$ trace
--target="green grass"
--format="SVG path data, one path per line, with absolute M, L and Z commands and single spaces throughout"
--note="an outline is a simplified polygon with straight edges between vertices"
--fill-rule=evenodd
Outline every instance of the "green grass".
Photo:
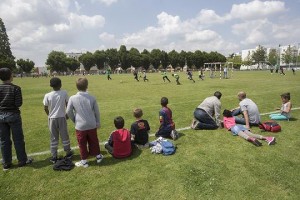
M 294 110 L 292 114 L 295 119 L 289 122 L 280 122 L 283 131 L 279 133 L 261 133 L 264 135 L 275 135 L 278 142 L 275 146 L 268 146 L 264 143 L 263 147 L 258 148 L 238 137 L 234 137 L 227 131 L 223 129 L 212 131 L 197 131 L 191 130 L 181 131 L 182 136 L 175 142 L 178 148 L 176 154 L 171 156 L 152 155 L 149 149 L 134 152 L 133 157 L 123 160 L 116 160 L 106 153 L 105 149 L 101 145 L 101 151 L 106 157 L 98 167 L 91 157 L 89 169 L 77 168 L 69 172 L 54 172 L 48 160 L 50 154 L 33 157 L 36 161 L 30 167 L 16 168 L 6 172 L 0 172 L 0 199 L 154 199 L 299 199 L 300 195 L 300 161 L 299 157 L 300 147 L 300 137 L 299 130 L 300 110 Z M 281 104 L 279 95 L 284 92 L 291 92 L 293 107 L 300 107 L 300 76 L 288 72 L 286 76 L 271 75 L 267 72 L 236 72 L 234 77 L 228 80 L 210 79 L 193 83 L 187 80 L 186 75 L 182 73 L 181 78 L 182 86 L 175 85 L 175 80 L 170 77 L 172 83 L 163 83 L 159 74 L 148 74 L 149 83 L 136 82 L 131 75 L 112 75 L 113 81 L 107 81 L 105 76 L 88 76 L 89 82 L 89 92 L 96 97 L 100 107 L 101 117 L 101 129 L 97 131 L 101 142 L 106 140 L 113 129 L 113 117 L 120 115 L 124 117 L 128 129 L 133 121 L 132 110 L 137 107 L 143 108 L 145 118 L 150 122 L 151 133 L 155 132 L 159 126 L 158 115 L 161 96 L 168 96 L 177 128 L 189 126 L 192 119 L 193 110 L 204 98 L 213 94 L 217 89 L 223 93 L 222 102 L 222 109 L 236 107 L 238 103 L 236 95 L 238 91 L 243 90 L 258 104 L 261 113 L 272 111 Z M 42 102 L 44 94 L 50 91 L 49 78 L 24 78 L 14 80 L 14 83 L 22 87 L 24 102 L 22 109 L 23 126 L 26 140 L 26 147 L 28 154 L 49 150 L 49 135 L 46 115 L 44 114 Z M 78 77 L 61 77 L 64 89 L 71 95 L 76 94 L 75 81 Z M 76 146 L 76 139 L 74 133 L 74 124 L 68 121 L 69 130 L 72 146 Z M 259 128 L 252 128 L 254 132 L 260 133 Z M 74 160 L 79 160 L 77 149 Z M 262 120 L 267 120 L 269 116 L 263 116 Z

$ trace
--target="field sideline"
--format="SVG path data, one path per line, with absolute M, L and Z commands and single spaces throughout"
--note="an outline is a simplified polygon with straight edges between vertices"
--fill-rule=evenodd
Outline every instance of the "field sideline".
M 299 127 L 300 111 L 296 109 L 292 111 L 293 120 L 280 122 L 284 131 L 280 133 L 262 133 L 276 136 L 278 143 L 274 146 L 268 146 L 264 143 L 263 147 L 257 148 L 224 130 L 206 131 L 181 130 L 181 136 L 175 143 L 178 149 L 176 154 L 168 157 L 150 154 L 150 150 L 136 151 L 131 158 L 120 160 L 112 158 L 101 144 L 101 152 L 105 157 L 102 163 L 98 166 L 90 158 L 90 167 L 86 169 L 76 168 L 69 172 L 54 172 L 49 161 L 50 154 L 34 155 L 34 164 L 24 168 L 14 168 L 7 172 L 0 172 L 0 199 L 142 199 L 257 199 L 298 199 L 300 195 L 299 187 L 300 163 L 299 157 L 300 145 Z M 131 75 L 112 75 L 112 81 L 108 81 L 104 75 L 85 76 L 89 79 L 89 93 L 96 97 L 100 108 L 101 118 L 101 128 L 97 131 L 101 143 L 105 141 L 113 129 L 113 118 L 121 114 L 125 119 L 125 125 L 128 129 L 134 120 L 132 110 L 138 106 L 144 110 L 144 118 L 149 121 L 152 134 L 156 131 L 159 125 L 158 114 L 160 107 L 159 101 L 162 96 L 168 96 L 174 119 L 177 128 L 187 127 L 191 124 L 193 110 L 206 97 L 212 95 L 217 89 L 223 93 L 221 100 L 223 109 L 236 107 L 238 103 L 236 95 L 238 91 L 243 90 L 258 104 L 261 113 L 268 113 L 280 106 L 280 94 L 284 92 L 290 92 L 294 109 L 300 107 L 300 75 L 293 76 L 288 70 L 286 77 L 264 71 L 255 72 L 235 72 L 233 79 L 221 80 L 217 77 L 213 79 L 206 78 L 203 82 L 194 75 L 195 84 L 188 80 L 185 74 L 181 73 L 180 78 L 181 85 L 177 86 L 173 77 L 169 76 L 171 83 L 164 83 L 160 74 L 148 74 L 149 82 L 136 82 Z M 22 87 L 24 105 L 21 108 L 26 145 L 28 155 L 49 150 L 49 136 L 47 124 L 47 117 L 43 110 L 42 102 L 44 94 L 50 91 L 49 78 L 15 78 L 14 83 Z M 78 77 L 61 77 L 64 89 L 68 91 L 69 96 L 76 93 L 75 81 Z M 77 146 L 74 130 L 74 124 L 69 120 L 68 125 L 72 146 Z M 79 160 L 79 153 L 76 149 L 74 161 Z M 261 133 L 257 128 L 252 128 L 254 132 Z M 265 115 L 261 118 L 265 121 L 269 117 Z

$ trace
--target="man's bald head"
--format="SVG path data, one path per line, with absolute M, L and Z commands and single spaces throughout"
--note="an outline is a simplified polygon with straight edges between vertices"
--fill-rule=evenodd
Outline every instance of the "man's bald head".
M 246 98 L 246 93 L 242 91 L 238 93 L 238 99 L 241 101 Z

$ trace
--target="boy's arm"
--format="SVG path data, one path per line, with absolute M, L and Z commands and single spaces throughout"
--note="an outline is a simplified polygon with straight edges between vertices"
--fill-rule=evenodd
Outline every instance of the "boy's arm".
M 244 110 L 243 113 L 245 121 L 246 128 L 250 129 L 248 128 L 250 128 L 250 124 L 249 120 L 248 111 L 246 110 Z
M 108 144 L 111 146 L 113 146 L 113 134 L 112 132 L 108 140 Z
M 48 117 L 49 114 L 49 111 L 48 106 L 44 106 L 44 110 Z
M 95 99 L 94 104 L 94 111 L 96 122 L 96 127 L 99 128 L 100 128 L 100 113 L 98 105 Z
M 165 117 L 163 112 L 160 111 L 159 113 L 160 127 L 160 128 L 164 126 L 165 122 L 164 124 L 164 117 Z
M 219 127 L 220 124 L 220 115 L 221 107 L 221 103 L 219 103 L 215 105 L 214 108 L 216 122 Z
M 15 105 L 17 108 L 21 107 L 23 102 L 22 97 L 22 95 L 21 88 L 19 87 L 15 89 Z
M 68 117 L 75 123 L 75 122 L 74 107 L 71 99 L 68 103 L 66 111 Z

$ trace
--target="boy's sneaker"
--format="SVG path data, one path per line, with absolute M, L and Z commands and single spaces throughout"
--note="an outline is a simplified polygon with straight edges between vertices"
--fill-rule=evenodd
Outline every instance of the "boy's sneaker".
M 174 141 L 178 139 L 179 135 L 177 131 L 176 130 L 172 130 L 170 135 Z
M 28 158 L 27 161 L 23 162 L 19 162 L 18 165 L 18 167 L 23 167 L 27 165 L 32 164 L 33 160 L 32 158 Z
M 97 164 L 101 163 L 104 157 L 101 153 L 98 158 L 98 155 L 96 158 L 96 162 Z
M 257 140 L 256 138 L 251 137 L 247 140 L 249 141 L 254 144 L 254 145 L 258 147 L 263 145 L 262 144 L 262 143 Z
M 190 129 L 195 129 L 196 128 L 198 124 L 198 120 L 197 120 L 194 118 L 193 117 L 192 123 L 190 127 L 192 128 Z
M 3 171 L 5 171 L 9 170 L 12 166 L 12 164 L 10 163 L 7 164 L 3 163 Z
M 69 151 L 68 151 L 65 157 L 66 158 L 71 159 L 74 154 L 75 153 L 71 150 Z
M 276 138 L 274 137 L 265 137 L 265 139 L 269 146 L 270 145 L 274 145 L 276 142 Z
M 56 157 L 52 157 L 52 159 L 51 157 L 49 161 L 54 164 L 57 162 L 58 158 Z
M 78 167 L 82 167 L 87 168 L 89 166 L 87 162 L 85 163 L 81 162 L 83 161 L 79 161 L 75 163 L 75 166 Z

